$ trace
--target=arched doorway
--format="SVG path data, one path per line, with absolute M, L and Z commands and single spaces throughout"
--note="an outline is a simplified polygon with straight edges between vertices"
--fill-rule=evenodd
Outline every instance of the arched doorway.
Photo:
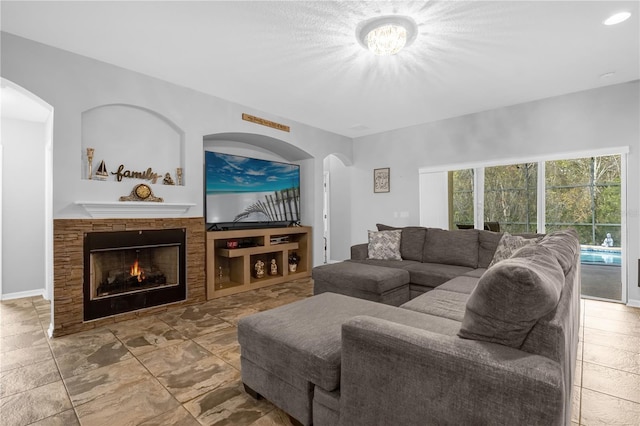
M 350 226 L 349 219 L 351 215 L 351 201 L 349 170 L 346 166 L 344 160 L 336 155 L 332 154 L 325 157 L 323 164 L 323 213 L 324 263 L 328 263 L 343 260 L 350 258 Z
M 6 79 L 1 79 L 2 114 L 2 134 L 0 148 L 0 160 L 2 164 L 0 180 L 0 257 L 0 298 L 5 299 L 42 295 L 46 299 L 53 300 L 53 233 L 52 188 L 53 162 L 52 150 L 53 134 L 53 107 L 22 87 Z

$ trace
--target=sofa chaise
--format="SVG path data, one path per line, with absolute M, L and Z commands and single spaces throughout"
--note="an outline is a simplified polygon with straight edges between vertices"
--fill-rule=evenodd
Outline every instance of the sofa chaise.
M 309 425 L 528 424 L 555 425 L 570 424 L 573 382 L 578 341 L 580 280 L 579 245 L 576 233 L 570 229 L 527 240 L 508 235 L 476 230 L 447 231 L 422 228 L 424 232 L 422 255 L 417 261 L 417 244 L 402 230 L 386 229 L 383 233 L 400 234 L 400 252 L 411 255 L 411 246 L 416 259 L 377 259 L 357 258 L 345 263 L 400 272 L 377 282 L 375 273 L 364 279 L 383 294 L 394 286 L 407 288 L 408 300 L 398 306 L 365 299 L 375 293 L 362 286 L 344 291 L 368 297 L 356 297 L 327 291 L 288 305 L 242 318 L 238 324 L 238 338 L 241 348 L 241 372 L 245 389 L 255 397 L 265 397 L 302 424 Z M 431 231 L 439 240 L 439 252 L 424 262 L 424 253 L 432 255 L 432 247 L 426 248 Z M 451 264 L 462 259 L 461 250 L 477 260 L 467 266 Z M 476 242 L 474 254 L 456 238 Z M 341 278 L 338 270 L 328 280 L 337 279 L 343 286 L 350 281 Z M 428 279 L 429 269 L 436 272 Z M 444 245 L 448 238 L 453 246 Z

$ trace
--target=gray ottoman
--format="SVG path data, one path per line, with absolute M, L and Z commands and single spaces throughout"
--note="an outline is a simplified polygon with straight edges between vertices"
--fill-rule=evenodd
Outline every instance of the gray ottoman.
M 410 279 L 409 272 L 403 269 L 392 268 L 346 261 L 341 263 L 329 264 L 315 267 L 312 271 L 312 277 L 314 281 L 314 294 L 319 294 L 327 292 L 331 292 L 395 306 L 399 306 L 410 300 L 410 292 L 409 285 Z
M 415 313 L 386 305 L 330 293 L 326 293 L 242 318 L 238 322 L 238 340 L 241 347 L 241 370 L 242 380 L 248 393 L 257 398 L 263 396 L 304 425 L 331 425 L 338 416 L 337 404 L 339 392 L 341 352 L 341 328 L 343 323 L 357 315 L 400 315 L 407 316 Z M 317 407 L 317 413 L 313 413 L 313 407 Z M 318 387 L 325 391 L 319 394 Z

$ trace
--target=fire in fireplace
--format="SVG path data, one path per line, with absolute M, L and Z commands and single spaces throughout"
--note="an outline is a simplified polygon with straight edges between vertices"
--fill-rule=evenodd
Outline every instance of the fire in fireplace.
M 186 299 L 185 246 L 185 229 L 106 232 L 86 233 L 84 244 L 85 264 L 84 271 L 84 319 L 89 320 Z

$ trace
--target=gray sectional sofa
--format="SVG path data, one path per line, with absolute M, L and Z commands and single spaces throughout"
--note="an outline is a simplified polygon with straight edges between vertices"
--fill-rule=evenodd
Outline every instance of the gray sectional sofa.
M 366 259 L 361 245 L 353 247 L 353 259 L 342 264 L 320 267 L 321 287 L 313 297 L 240 319 L 238 325 L 243 383 L 253 397 L 265 397 L 302 424 L 329 425 L 519 424 L 570 425 L 572 393 L 578 340 L 580 283 L 579 244 L 574 231 L 560 231 L 534 240 L 489 268 L 494 258 L 509 252 L 501 242 L 502 234 L 476 230 L 450 231 L 414 227 L 403 229 L 400 249 L 403 260 Z M 372 300 L 384 296 L 389 305 Z M 334 292 L 322 292 L 330 286 Z

